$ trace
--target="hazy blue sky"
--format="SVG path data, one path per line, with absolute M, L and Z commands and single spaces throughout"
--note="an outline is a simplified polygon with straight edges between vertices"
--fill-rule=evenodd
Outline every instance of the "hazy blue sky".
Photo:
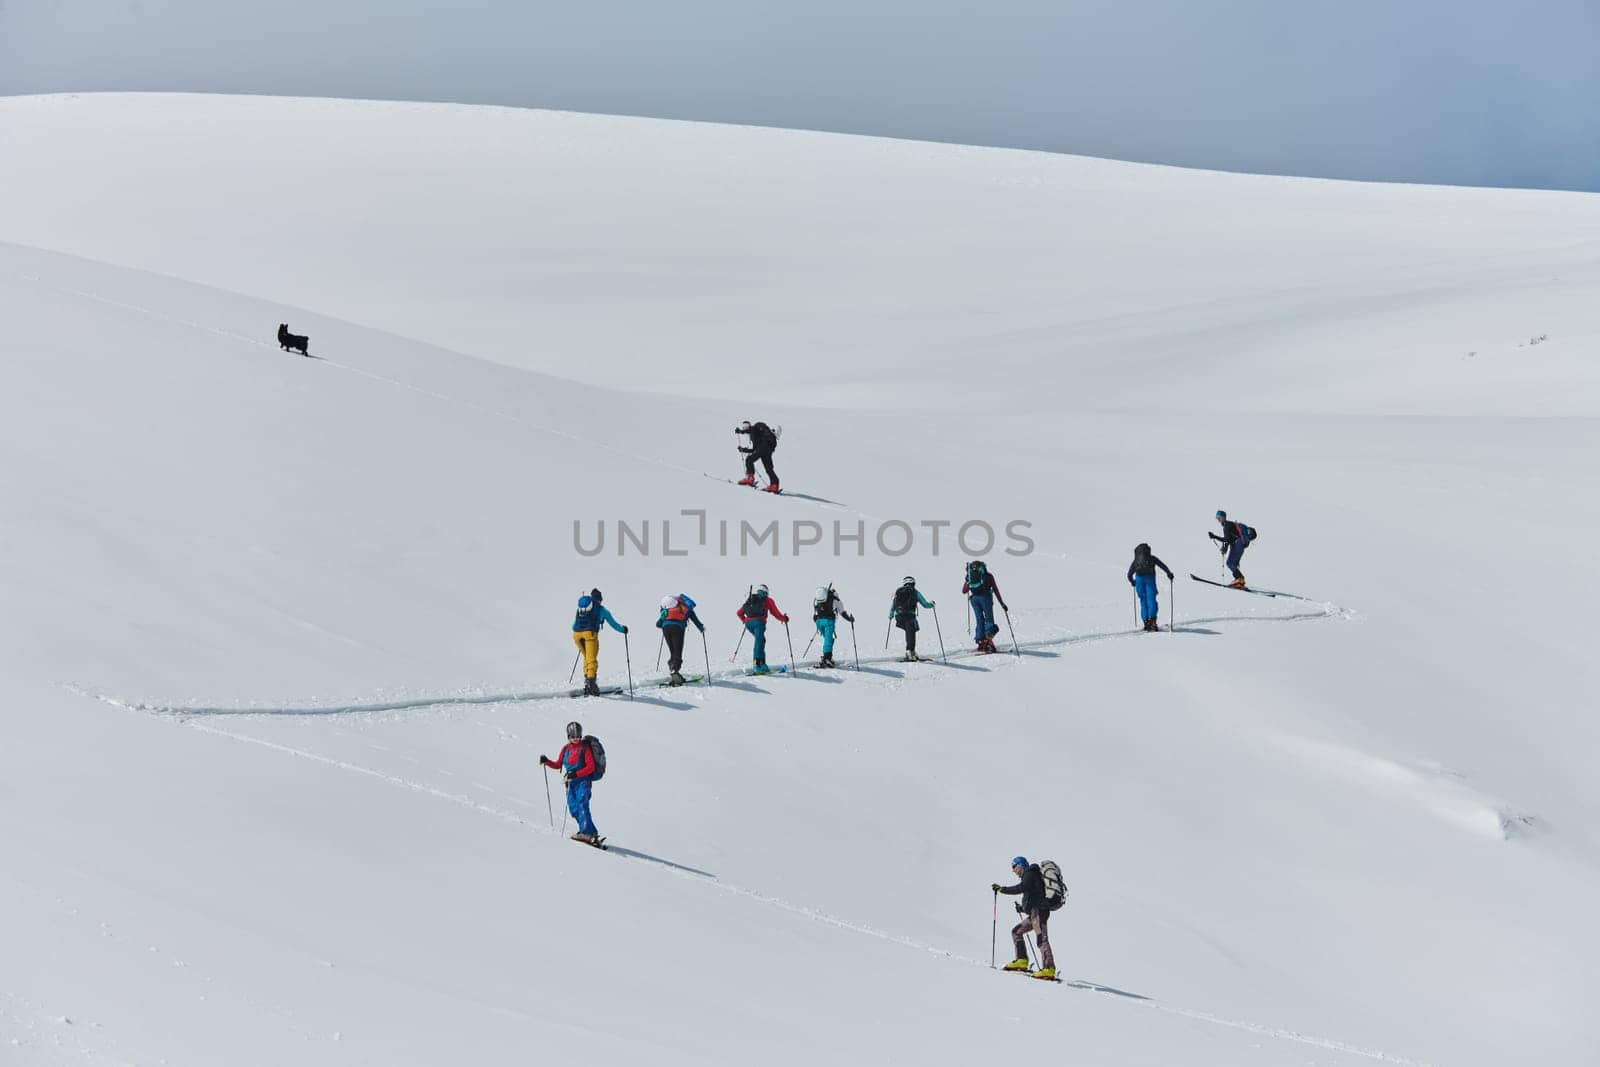
M 169 89 L 482 102 L 870 133 L 1278 173 L 1600 190 L 1600 0 L 1059 0 L 1055 2 L 916 0 L 772 2 L 719 0 L 131 0 L 0 0 L 0 94 L 93 89 Z

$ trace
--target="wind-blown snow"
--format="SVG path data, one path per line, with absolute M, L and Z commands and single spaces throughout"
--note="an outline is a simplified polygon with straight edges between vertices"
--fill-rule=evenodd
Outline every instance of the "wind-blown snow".
M 111 95 L 0 100 L 0 661 L 6 725 L 0 752 L 0 1045 L 19 1063 L 510 1063 L 581 1053 L 596 1063 L 977 1063 L 1018 1048 L 1054 1049 L 1073 1062 L 1191 1064 L 1580 1062 L 1593 1053 L 1599 793 L 1592 779 L 1596 563 L 1600 200 L 1594 196 L 1357 185 L 1208 174 L 1036 154 L 485 108 L 259 99 Z M 702 507 L 711 522 L 1029 521 L 1036 553 L 992 556 L 1023 654 L 904 666 L 881 643 L 889 592 L 909 572 L 941 608 L 922 648 L 966 649 L 954 528 L 903 557 L 827 550 L 661 556 L 660 523 Z M 654 602 L 682 588 L 701 600 L 716 685 L 587 702 L 568 699 L 571 600 L 593 584 L 626 624 L 634 679 L 655 678 Z M 757 680 L 730 674 L 737 606 L 751 582 L 768 582 L 804 648 L 810 590 L 831 579 L 857 614 L 862 670 Z M 1061 861 L 1072 895 L 1051 926 L 1065 987 L 989 973 L 982 904 L 1014 853 Z M 567 844 L 550 829 L 537 762 L 575 716 L 606 741 L 613 765 L 595 800 L 609 855 Z M 1142 539 L 1179 572 L 1177 634 L 1139 634 L 1122 571 Z M 777 500 L 701 476 L 737 473 L 730 426 L 747 416 L 785 425 L 777 465 L 794 497 Z M 1221 506 L 1262 530 L 1244 562 L 1253 582 L 1307 598 L 1267 600 L 1187 582 L 1220 573 L 1205 532 Z M 652 521 L 657 555 L 578 555 L 572 531 L 603 520 Z M 271 334 L 280 321 L 311 337 L 312 360 L 279 352 Z M 623 680 L 623 642 L 605 635 L 604 680 Z

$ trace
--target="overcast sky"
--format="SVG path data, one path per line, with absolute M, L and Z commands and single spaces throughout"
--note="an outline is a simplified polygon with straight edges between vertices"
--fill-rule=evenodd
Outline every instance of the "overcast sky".
M 987 0 L 793 0 L 498 0 L 0 0 L 0 94 L 76 90 L 165 89 L 477 102 L 819 129 L 1029 148 L 1269 173 L 1600 190 L 1600 0 Z

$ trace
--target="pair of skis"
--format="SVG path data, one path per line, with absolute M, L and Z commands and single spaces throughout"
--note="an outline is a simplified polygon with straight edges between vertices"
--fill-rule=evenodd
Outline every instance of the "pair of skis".
M 1299 600 L 1309 600 L 1305 597 L 1280 591 L 1274 591 L 1244 586 L 1235 586 L 1230 584 L 1203 578 L 1191 573 L 1190 577 L 1195 581 L 1221 588 L 1274 598 L 1281 597 Z

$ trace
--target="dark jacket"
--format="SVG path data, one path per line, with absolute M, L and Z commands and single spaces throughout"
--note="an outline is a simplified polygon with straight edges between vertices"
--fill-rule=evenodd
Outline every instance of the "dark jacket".
M 1218 538 L 1225 546 L 1230 546 L 1243 539 L 1238 522 L 1225 518 L 1222 522 L 1222 536 Z
M 1043 877 L 1038 864 L 1030 864 L 1024 871 L 1018 884 L 1010 887 L 1001 887 L 997 892 L 1007 895 L 1022 895 L 1019 910 L 1024 913 L 1045 909 L 1045 886 Z
M 757 422 L 752 425 L 749 435 L 751 442 L 750 447 L 740 451 L 747 451 L 757 456 L 770 456 L 774 451 L 778 442 L 778 438 L 772 429 L 763 422 Z
M 1159 558 L 1148 552 L 1142 553 L 1136 553 L 1127 573 L 1127 578 L 1131 583 L 1136 575 L 1153 576 L 1157 567 L 1166 573 L 1169 579 L 1173 579 L 1173 572 Z

